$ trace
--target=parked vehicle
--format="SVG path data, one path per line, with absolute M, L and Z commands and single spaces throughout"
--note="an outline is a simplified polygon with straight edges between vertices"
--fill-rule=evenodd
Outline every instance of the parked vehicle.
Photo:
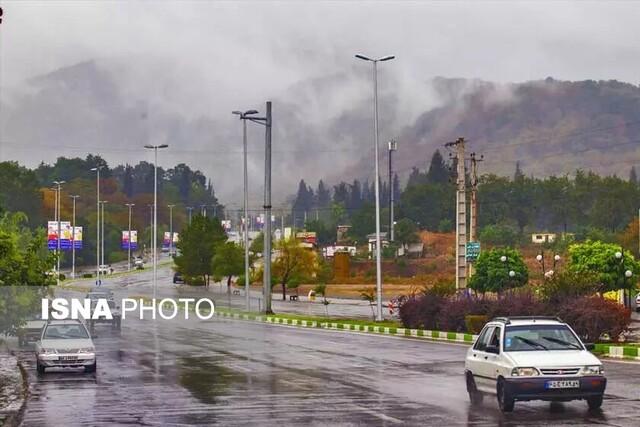
M 550 401 L 586 400 L 590 409 L 598 409 L 602 404 L 607 381 L 604 375 L 602 362 L 588 351 L 594 348 L 593 344 L 583 344 L 573 330 L 558 318 L 542 317 L 500 317 L 492 320 L 485 325 L 473 346 L 468 350 L 465 362 L 465 372 L 467 389 L 472 405 L 481 402 L 484 394 L 496 395 L 500 409 L 505 413 L 513 410 L 515 401 L 539 400 Z
M 99 271 L 101 275 L 108 275 L 113 274 L 114 270 L 111 266 L 112 265 L 107 265 L 103 264 L 99 266 Z
M 17 332 L 18 342 L 21 347 L 31 342 L 36 342 L 41 338 L 42 329 L 47 321 L 41 319 L 40 315 L 33 315 L 29 317 L 24 325 L 18 328 Z
M 640 292 L 636 297 L 635 301 L 636 305 L 636 312 L 640 312 Z
M 183 284 L 185 283 L 184 278 L 181 273 L 177 272 L 175 272 L 173 278 L 173 283 L 175 284 L 179 284 L 177 283 Z
M 63 367 L 82 368 L 87 372 L 95 372 L 97 367 L 95 347 L 88 330 L 80 320 L 48 320 L 43 328 L 41 336 L 35 347 L 37 373 L 41 374 L 45 373 L 46 368 L 54 368 Z
M 141 270 L 144 268 L 144 262 L 143 258 L 139 257 L 136 257 L 134 260 L 134 265 L 136 269 Z

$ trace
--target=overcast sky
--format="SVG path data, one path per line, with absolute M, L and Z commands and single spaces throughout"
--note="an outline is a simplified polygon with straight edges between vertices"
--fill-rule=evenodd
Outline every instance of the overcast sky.
M 229 110 L 262 105 L 265 99 L 280 97 L 301 81 L 344 73 L 364 73 L 368 71 L 352 57 L 357 51 L 371 56 L 395 54 L 398 59 L 383 66 L 400 100 L 400 113 L 408 122 L 424 111 L 415 107 L 418 98 L 423 106 L 430 95 L 420 84 L 435 76 L 477 78 L 502 82 L 518 82 L 552 76 L 561 80 L 616 79 L 638 84 L 640 67 L 640 2 L 467 2 L 261 1 L 257 2 L 155 1 L 0 1 L 5 13 L 0 28 L 0 87 L 5 93 L 21 86 L 26 79 L 92 58 L 127 70 L 119 83 L 137 99 L 150 98 L 188 117 L 229 117 Z M 350 94 L 341 101 L 348 104 Z M 371 96 L 365 90 L 360 97 Z

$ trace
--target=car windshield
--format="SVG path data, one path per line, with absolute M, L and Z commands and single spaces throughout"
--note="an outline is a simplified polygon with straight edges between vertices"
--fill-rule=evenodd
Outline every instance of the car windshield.
M 89 338 L 88 334 L 86 330 L 83 325 L 79 324 L 62 324 L 58 325 L 50 325 L 46 328 L 43 339 L 85 339 Z
M 557 325 L 537 325 L 515 326 L 507 326 L 505 333 L 504 347 L 504 351 L 510 352 L 519 351 L 537 351 L 560 350 L 582 350 L 583 346 L 573 332 L 565 325 Z

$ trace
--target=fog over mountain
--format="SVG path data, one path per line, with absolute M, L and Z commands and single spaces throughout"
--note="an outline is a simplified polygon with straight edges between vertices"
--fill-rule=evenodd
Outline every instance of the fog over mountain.
M 313 2 L 43 2 L 3 3 L 4 15 L 0 35 L 0 160 L 15 159 L 30 166 L 54 160 L 58 155 L 83 157 L 91 151 L 115 163 L 152 159 L 140 146 L 147 142 L 171 144 L 159 159 L 165 167 L 184 161 L 210 175 L 223 202 L 241 202 L 241 125 L 231 110 L 255 108 L 263 112 L 266 99 L 274 101 L 273 169 L 274 195 L 279 204 L 294 190 L 298 180 L 372 178 L 371 66 L 353 58 L 354 52 L 372 55 L 396 54 L 398 59 L 380 65 L 380 139 L 383 152 L 390 137 L 399 140 L 397 168 L 405 176 L 412 166 L 424 167 L 434 149 L 459 136 L 467 136 L 472 150 L 486 154 L 483 172 L 511 173 L 519 159 L 528 174 L 568 173 L 579 166 L 605 173 L 624 172 L 634 163 L 638 88 L 627 84 L 564 81 L 615 80 L 636 83 L 640 62 L 635 22 L 640 14 L 640 3 L 529 3 Z M 263 127 L 249 125 L 251 204 L 260 206 L 263 167 Z

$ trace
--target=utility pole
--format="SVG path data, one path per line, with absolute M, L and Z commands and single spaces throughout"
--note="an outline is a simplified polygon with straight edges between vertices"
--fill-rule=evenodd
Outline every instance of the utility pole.
M 168 206 L 170 213 L 170 227 L 169 252 L 169 256 L 171 256 L 173 252 L 173 225 L 172 212 L 173 208 L 175 205 L 173 204 L 168 205 Z
M 393 152 L 397 150 L 397 143 L 394 139 L 388 142 L 389 172 L 389 220 L 390 240 L 392 243 L 395 239 L 394 228 L 394 188 L 393 175 L 392 156 Z
M 131 271 L 131 236 L 132 208 L 136 204 L 129 203 L 125 204 L 128 208 L 128 249 L 128 271 Z
M 265 174 L 264 197 L 264 205 L 265 217 L 270 219 L 266 221 L 264 232 L 264 276 L 263 280 L 264 284 L 264 307 L 265 313 L 272 314 L 271 301 L 271 221 L 271 171 L 272 123 L 272 106 L 271 101 L 266 101 L 266 117 L 265 123 L 266 127 L 265 134 Z
M 457 165 L 456 217 L 456 290 L 461 290 L 466 288 L 467 274 L 466 251 L 466 244 L 467 240 L 466 231 L 466 184 L 465 180 L 466 176 L 465 161 L 465 142 L 464 138 L 459 138 L 454 142 L 445 143 L 445 147 L 454 147 L 456 151 L 454 158 L 456 159 Z
M 469 234 L 469 242 L 477 242 L 477 221 L 478 211 L 477 196 L 478 178 L 477 163 L 483 161 L 483 155 L 477 156 L 475 152 L 470 154 L 471 178 L 471 183 L 470 217 Z M 474 266 L 471 261 L 468 266 L 468 277 L 471 277 L 474 273 Z
M 71 238 L 72 246 L 72 270 L 71 277 L 75 279 L 75 248 L 76 226 L 76 199 L 81 196 L 77 195 L 70 195 L 69 197 L 73 199 L 72 218 L 72 240 Z
M 168 144 L 154 145 L 146 144 L 144 148 L 154 150 L 154 191 L 153 214 L 153 238 L 152 242 L 153 262 L 153 301 L 155 301 L 157 292 L 157 250 L 156 246 L 157 240 L 157 189 L 158 150 L 168 148 Z

